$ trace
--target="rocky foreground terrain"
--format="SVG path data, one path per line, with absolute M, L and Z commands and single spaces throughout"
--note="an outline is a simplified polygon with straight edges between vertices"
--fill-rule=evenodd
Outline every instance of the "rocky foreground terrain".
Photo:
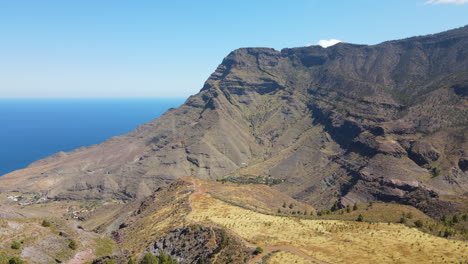
M 321 241 L 335 250 L 346 248 L 361 263 L 426 263 L 416 248 L 407 250 L 411 257 L 379 255 L 375 258 L 362 258 L 362 250 L 371 237 L 352 239 L 351 230 L 360 230 L 369 235 L 404 231 L 407 241 L 379 240 L 373 250 L 384 250 L 386 243 L 400 249 L 409 247 L 410 238 L 423 235 L 406 229 L 405 224 L 435 235 L 466 239 L 467 222 L 463 218 L 468 209 L 468 143 L 466 139 L 468 119 L 468 26 L 437 34 L 386 42 L 372 46 L 343 43 L 327 48 L 316 46 L 278 50 L 263 48 L 243 48 L 234 51 L 225 58 L 198 94 L 192 96 L 181 106 L 125 135 L 112 138 L 100 144 L 53 156 L 36 162 L 25 168 L 0 177 L 1 204 L 0 215 L 5 219 L 33 219 L 53 218 L 81 220 L 89 250 L 103 238 L 112 238 L 116 246 L 106 254 L 97 254 L 95 250 L 81 252 L 89 260 L 126 262 L 129 257 L 138 258 L 145 252 L 170 254 L 182 263 L 244 263 L 266 255 L 254 251 L 256 246 L 263 246 L 273 259 L 283 260 L 291 254 L 304 263 L 348 263 L 314 242 Z M 292 225 L 306 217 L 296 236 L 262 237 L 257 231 L 269 225 L 277 229 L 281 217 L 298 219 L 283 225 Z M 459 242 L 450 254 L 433 249 L 435 263 L 460 260 L 467 243 Z M 226 215 L 220 220 L 211 210 L 250 216 L 253 231 L 228 220 L 233 216 Z M 347 225 L 343 220 L 401 223 L 388 227 L 367 225 L 374 231 L 364 232 L 364 226 Z M 49 208 L 53 203 L 72 212 L 46 214 L 40 207 Z M 42 259 L 68 260 L 73 252 L 59 253 L 50 253 Z M 443 248 L 445 239 L 424 237 Z M 246 187 L 242 195 L 225 186 Z M 316 217 L 329 219 L 321 226 L 316 226 Z M 68 224 L 56 223 L 79 236 Z M 311 240 L 299 240 L 314 229 Z M 202 179 L 207 191 L 197 187 Z M 17 225 L 6 222 L 6 230 Z M 337 239 L 346 244 L 333 244 Z

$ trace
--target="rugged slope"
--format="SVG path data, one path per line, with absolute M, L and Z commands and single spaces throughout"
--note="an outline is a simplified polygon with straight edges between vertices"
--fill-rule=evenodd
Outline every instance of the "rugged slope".
M 343 205 L 374 200 L 393 201 L 413 205 L 433 215 L 443 214 L 459 209 L 468 190 L 468 144 L 465 138 L 467 132 L 468 48 L 468 26 L 438 34 L 386 42 L 373 46 L 341 43 L 329 48 L 315 46 L 277 51 L 265 48 L 245 48 L 234 51 L 226 57 L 198 94 L 191 97 L 179 108 L 170 110 L 161 117 L 124 136 L 115 137 L 101 144 L 59 154 L 31 164 L 28 168 L 0 177 L 0 191 L 39 192 L 53 199 L 131 198 L 148 196 L 159 186 L 186 176 L 208 179 L 227 178 L 231 179 L 256 178 L 281 181 L 277 188 L 295 197 L 319 207 L 329 207 L 336 203 Z

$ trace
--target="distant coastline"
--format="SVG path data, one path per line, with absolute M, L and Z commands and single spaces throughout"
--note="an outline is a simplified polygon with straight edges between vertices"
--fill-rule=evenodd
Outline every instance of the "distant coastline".
M 99 143 L 113 136 L 124 134 L 130 132 L 138 126 L 158 117 L 171 107 L 177 107 L 183 103 L 186 98 L 39 98 L 0 98 L 0 123 L 2 127 L 0 131 L 0 176 L 15 170 L 23 168 L 35 161 L 54 154 L 60 151 L 69 151 L 79 147 Z

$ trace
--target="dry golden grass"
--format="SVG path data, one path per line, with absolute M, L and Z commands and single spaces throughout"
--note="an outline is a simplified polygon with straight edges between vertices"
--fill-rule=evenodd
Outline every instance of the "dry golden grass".
M 266 263 L 269 264 L 282 264 L 286 263 L 299 264 L 314 264 L 317 262 L 313 262 L 308 260 L 289 252 L 285 251 L 281 251 L 274 253 L 267 259 Z
M 261 246 L 286 245 L 299 249 L 310 256 L 329 263 L 459 263 L 468 259 L 468 242 L 449 240 L 424 233 L 416 229 L 399 224 L 352 222 L 333 220 L 304 220 L 296 218 L 282 217 L 262 214 L 231 205 L 213 198 L 208 194 L 200 194 L 192 198 L 193 210 L 189 216 L 190 221 L 212 223 L 231 230 L 250 243 Z
M 209 192 L 214 196 L 226 201 L 241 205 L 251 209 L 258 210 L 264 212 L 277 213 L 278 208 L 285 213 L 293 211 L 299 211 L 302 213 L 305 211 L 309 213 L 315 211 L 312 206 L 302 203 L 281 192 L 266 185 L 260 184 L 239 184 L 227 182 L 223 184 L 219 182 L 209 181 L 204 181 L 200 180 L 201 188 Z M 288 206 L 293 203 L 293 207 L 291 210 Z M 286 208 L 282 206 L 286 204 Z

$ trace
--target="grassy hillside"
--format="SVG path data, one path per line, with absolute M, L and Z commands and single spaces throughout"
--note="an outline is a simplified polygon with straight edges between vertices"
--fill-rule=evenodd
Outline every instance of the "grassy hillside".
M 468 257 L 468 243 L 436 237 L 401 224 L 387 223 L 374 223 L 331 220 L 311 220 L 262 214 L 232 205 L 216 199 L 205 193 L 197 195 L 192 201 L 193 210 L 189 216 L 190 221 L 219 225 L 236 233 L 252 245 L 264 247 L 287 246 L 294 250 L 298 250 L 316 259 L 330 263 L 463 263 Z

